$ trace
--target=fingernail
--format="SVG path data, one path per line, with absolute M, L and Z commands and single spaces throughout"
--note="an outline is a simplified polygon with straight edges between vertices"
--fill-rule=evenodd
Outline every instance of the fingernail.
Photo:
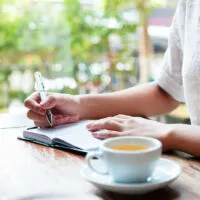
M 98 137 L 98 133 L 96 132 L 92 132 L 92 134 L 91 132 L 92 136 L 96 137 L 97 135 Z
M 93 123 L 89 124 L 87 124 L 87 128 L 93 129 L 97 126 Z
M 91 127 L 91 124 L 87 124 L 86 127 L 89 128 Z
M 101 139 L 102 136 L 101 133 L 97 132 L 92 132 L 92 136 L 96 138 Z
M 93 131 L 97 129 L 96 128 L 94 125 L 89 125 L 91 126 L 87 126 L 87 128 L 89 131 Z
M 102 130 L 94 132 L 97 136 L 98 135 L 104 134 L 104 130 Z

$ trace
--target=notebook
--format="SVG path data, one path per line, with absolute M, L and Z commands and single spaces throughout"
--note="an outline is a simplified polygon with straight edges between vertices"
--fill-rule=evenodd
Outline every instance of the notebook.
M 56 126 L 52 128 L 43 128 L 45 129 L 33 127 L 34 128 L 28 128 L 23 131 L 23 137 L 18 139 L 20 139 L 27 140 L 33 142 L 47 146 L 66 150 L 70 150 L 75 151 L 81 153 L 88 153 L 86 152 L 97 150 L 99 145 L 101 144 L 101 140 L 94 138 L 91 133 L 87 130 L 86 125 L 89 121 L 82 121 L 76 123 L 57 126 Z

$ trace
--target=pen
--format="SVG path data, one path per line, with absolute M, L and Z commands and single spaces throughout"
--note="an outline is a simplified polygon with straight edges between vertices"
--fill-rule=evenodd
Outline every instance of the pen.
M 41 101 L 45 101 L 47 97 L 44 84 L 42 76 L 40 72 L 36 72 L 34 73 L 36 82 L 37 88 L 40 94 Z M 52 128 L 53 125 L 52 114 L 50 110 L 48 110 L 50 109 L 46 110 L 46 118 Z

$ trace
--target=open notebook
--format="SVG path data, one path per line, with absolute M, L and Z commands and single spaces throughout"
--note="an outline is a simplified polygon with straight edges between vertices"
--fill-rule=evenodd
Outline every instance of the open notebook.
M 43 129 L 39 128 L 29 128 L 24 130 L 23 133 L 23 138 L 20 139 L 23 139 L 28 140 L 34 142 L 48 146 L 57 148 L 73 150 L 79 152 L 87 153 L 89 151 L 97 149 L 101 142 L 101 141 L 93 137 L 91 133 L 87 130 L 86 125 L 89 121 L 83 121 L 76 123 L 72 124 L 62 125 L 51 128 L 47 128 Z

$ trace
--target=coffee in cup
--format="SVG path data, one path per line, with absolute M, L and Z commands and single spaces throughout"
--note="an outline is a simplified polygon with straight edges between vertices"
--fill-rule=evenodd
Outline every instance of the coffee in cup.
M 111 147 L 111 149 L 118 150 L 129 151 L 133 151 L 144 150 L 148 148 L 147 146 L 141 145 L 127 145 L 121 144 L 123 145 L 115 145 Z
M 100 147 L 100 152 L 92 152 L 88 153 L 86 157 L 86 161 L 89 167 L 94 171 L 98 173 L 102 174 L 98 168 L 94 166 L 92 161 L 96 158 L 101 160 L 105 163 L 108 174 L 112 177 L 115 182 L 128 183 L 137 183 L 146 182 L 147 180 L 152 174 L 156 168 L 156 164 L 159 159 L 161 155 L 162 149 L 162 145 L 160 141 L 149 137 L 129 136 L 124 136 L 120 137 L 117 137 L 104 140 Z

